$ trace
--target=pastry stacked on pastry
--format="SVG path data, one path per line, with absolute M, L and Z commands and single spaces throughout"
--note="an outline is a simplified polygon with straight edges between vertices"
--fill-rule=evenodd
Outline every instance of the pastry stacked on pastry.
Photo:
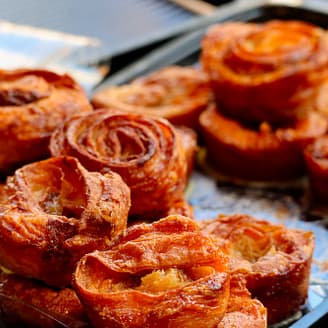
M 203 68 L 208 74 L 217 104 L 211 106 L 200 115 L 200 123 L 207 150 L 207 157 L 212 166 L 225 175 L 245 180 L 266 181 L 283 181 L 295 179 L 303 175 L 305 168 L 302 149 L 316 138 L 327 132 L 327 120 L 319 113 L 315 111 L 318 91 L 327 76 L 328 68 L 328 35 L 326 31 L 307 23 L 295 21 L 272 21 L 264 24 L 236 23 L 228 23 L 212 27 L 203 39 L 201 61 Z

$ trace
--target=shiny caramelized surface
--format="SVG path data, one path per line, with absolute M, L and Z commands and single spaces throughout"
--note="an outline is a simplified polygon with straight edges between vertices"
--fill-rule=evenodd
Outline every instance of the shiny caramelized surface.
M 74 118 L 68 121 L 52 135 L 50 146 L 52 156 L 65 155 L 76 156 L 88 170 L 105 172 L 110 169 L 121 175 L 123 179 L 131 189 L 132 199 L 131 215 L 141 216 L 145 218 L 150 215 L 152 219 L 165 215 L 175 203 L 184 200 L 183 193 L 186 183 L 187 175 L 191 168 L 196 147 L 196 139 L 195 134 L 185 129 L 175 129 L 169 122 L 164 119 L 108 110 L 97 110 L 90 114 Z
M 294 179 L 303 175 L 305 171 L 305 165 L 303 157 L 303 149 L 316 138 L 322 136 L 327 130 L 327 120 L 318 113 L 313 112 L 303 119 L 299 119 L 293 123 L 281 124 L 277 126 L 266 122 L 251 125 L 231 118 L 222 114 L 219 108 L 210 105 L 200 116 L 200 124 L 202 133 L 207 151 L 207 157 L 213 168 L 226 175 L 246 180 L 265 181 L 281 181 Z
M 108 107 L 132 113 L 146 114 L 168 118 L 172 123 L 192 127 L 197 127 L 197 118 L 199 114 L 207 105 L 212 98 L 211 93 L 206 75 L 200 70 L 190 67 L 185 67 L 171 66 L 163 69 L 144 77 L 139 78 L 128 85 L 113 87 L 101 91 L 95 95 L 92 101 L 96 108 L 101 108 Z
M 268 310 L 268 320 L 270 324 L 281 321 L 299 310 L 306 300 L 309 281 L 310 269 L 314 244 L 314 238 L 313 233 L 294 229 L 288 229 L 281 225 L 275 225 L 265 221 L 259 220 L 247 215 L 238 214 L 229 216 L 220 216 L 215 220 L 202 222 L 201 227 L 204 234 L 219 238 L 218 244 L 223 244 L 221 239 L 225 240 L 226 246 L 230 253 L 230 269 L 232 273 L 241 273 L 247 281 L 247 287 L 253 296 L 261 301 Z
M 328 33 L 324 30 L 313 25 L 299 21 L 280 21 L 276 20 L 261 24 L 243 23 L 226 23 L 211 27 L 203 39 L 201 61 L 204 69 L 209 75 L 214 94 L 218 104 L 226 114 L 247 122 L 256 122 L 267 121 L 271 123 L 278 123 L 291 122 L 299 118 L 303 118 L 316 107 L 316 100 L 318 89 L 326 78 L 328 71 Z
M 69 117 L 79 113 L 90 112 L 92 108 L 84 92 L 78 84 L 69 75 L 59 75 L 49 71 L 41 70 L 24 69 L 10 71 L 0 70 L 0 116 L 1 120 L 0 135 L 0 172 L 6 174 L 13 172 L 14 169 L 26 163 L 45 158 L 49 155 L 48 144 L 51 133 L 62 123 Z
M 110 172 L 104 175 L 88 172 L 74 157 L 58 157 L 27 165 L 16 171 L 15 175 L 8 178 L 5 186 L 1 189 L 0 222 L 0 264 L 17 273 L 42 280 L 53 286 L 65 286 L 70 283 L 75 264 L 84 254 L 96 249 L 102 249 L 107 247 L 108 241 L 122 232 L 126 225 L 130 202 L 130 194 L 129 189 L 117 174 Z
M 230 285 L 230 294 L 228 307 L 225 315 L 219 324 L 217 328 L 267 328 L 267 310 L 260 301 L 256 299 L 252 299 L 250 294 L 246 287 L 246 283 L 245 279 L 242 275 L 238 274 L 234 274 L 231 278 Z
M 121 326 L 130 326 L 130 322 L 134 322 L 134 327 L 167 327 L 171 325 L 177 325 L 183 327 L 197 327 L 200 323 L 204 323 L 209 327 L 215 327 L 222 317 L 227 306 L 229 287 L 229 279 L 227 273 L 227 257 L 215 246 L 211 240 L 200 233 L 195 222 L 182 216 L 170 216 L 150 224 L 142 224 L 132 226 L 112 243 L 109 250 L 102 252 L 95 252 L 87 255 L 79 262 L 75 275 L 74 286 L 83 303 L 86 304 L 92 323 L 95 327 L 110 327 L 115 323 Z M 120 307 L 124 302 L 124 308 Z

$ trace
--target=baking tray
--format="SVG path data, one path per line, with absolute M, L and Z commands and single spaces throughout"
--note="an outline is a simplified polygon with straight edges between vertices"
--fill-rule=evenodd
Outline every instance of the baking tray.
M 245 213 L 277 223 L 282 223 L 291 228 L 297 228 L 314 231 L 316 238 L 316 245 L 311 275 L 308 301 L 305 307 L 293 317 L 275 327 L 324 327 L 328 320 L 326 315 L 328 311 L 328 221 L 324 211 L 312 205 L 310 201 L 306 183 L 287 188 L 268 188 L 237 186 L 227 182 L 218 181 L 206 174 L 199 168 L 193 173 L 187 192 L 188 201 L 193 205 L 196 219 L 203 219 L 214 218 L 220 213 L 228 214 L 239 213 Z M 135 78 L 172 64 L 185 65 L 197 64 L 200 48 L 200 42 L 208 26 L 186 36 L 180 38 L 161 47 L 113 76 L 99 86 L 96 92 L 109 86 L 127 83 Z M 292 19 L 302 20 L 315 24 L 324 28 L 328 28 L 328 3 L 322 3 L 322 7 L 319 12 L 306 5 L 293 6 L 268 4 L 256 5 L 252 5 L 224 17 L 217 17 L 217 22 L 231 21 L 260 22 L 275 19 L 287 20 Z

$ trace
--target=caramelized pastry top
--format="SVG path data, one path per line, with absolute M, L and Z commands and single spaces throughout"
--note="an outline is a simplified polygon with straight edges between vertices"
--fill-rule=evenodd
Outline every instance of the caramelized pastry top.
M 212 27 L 205 36 L 202 46 L 202 64 L 205 70 L 209 75 L 215 95 L 219 104 L 226 113 L 242 120 L 251 121 L 286 122 L 305 115 L 314 105 L 317 88 L 327 75 L 328 59 L 328 34 L 323 30 L 308 23 L 297 21 L 272 21 L 262 24 L 240 23 L 228 23 Z
M 268 320 L 269 324 L 277 323 L 298 311 L 306 300 L 309 282 L 310 269 L 314 244 L 314 233 L 293 229 L 288 229 L 281 225 L 275 225 L 265 221 L 259 220 L 247 215 L 237 214 L 229 216 L 220 216 L 216 219 L 200 223 L 203 233 L 212 237 L 217 237 L 219 246 L 223 243 L 229 251 L 230 257 L 230 269 L 232 273 L 242 274 L 247 282 L 247 287 L 253 296 L 261 301 L 268 310 Z
M 11 170 L 17 165 L 46 157 L 49 153 L 47 148 L 50 136 L 54 129 L 66 119 L 74 114 L 91 111 L 91 107 L 82 89 L 72 78 L 67 75 L 59 75 L 52 72 L 41 70 L 26 70 L 9 71 L 0 70 L 0 116 L 1 120 L 0 135 L 0 170 L 6 173 Z
M 195 135 L 188 133 L 188 137 L 184 136 L 187 132 L 183 130 L 174 128 L 167 120 L 158 118 L 107 110 L 97 110 L 90 114 L 73 118 L 67 122 L 53 134 L 50 145 L 52 156 L 65 155 L 76 156 L 88 170 L 105 172 L 111 170 L 119 173 L 131 189 L 132 203 L 130 214 L 144 217 L 156 218 L 160 217 L 170 209 L 174 203 L 183 199 L 183 193 L 186 183 L 187 176 L 196 147 Z
M 197 119 L 199 114 L 207 105 L 211 98 L 211 93 L 206 75 L 198 69 L 190 67 L 185 67 L 171 66 L 163 69 L 144 77 L 139 78 L 130 84 L 116 87 L 111 87 L 97 93 L 94 97 L 92 101 L 96 108 L 116 108 L 123 111 L 131 113 L 146 114 L 153 116 L 158 116 L 166 118 L 173 123 L 179 125 L 183 125 L 195 128 L 197 125 Z
M 222 173 L 232 178 L 244 179 L 246 181 L 284 181 L 298 178 L 305 174 L 305 168 L 303 156 L 303 149 L 316 138 L 324 134 L 327 130 L 327 120 L 318 113 L 312 112 L 307 117 L 285 125 L 275 126 L 266 122 L 251 125 L 242 123 L 225 116 L 214 106 L 210 106 L 200 115 L 200 124 L 207 152 L 207 157 L 213 167 Z
M 0 263 L 7 268 L 20 274 L 37 278 L 55 286 L 62 286 L 70 283 L 72 272 L 76 262 L 82 255 L 95 249 L 102 249 L 106 247 L 110 239 L 120 234 L 126 226 L 130 202 L 130 196 L 129 189 L 117 174 L 109 172 L 105 175 L 88 172 L 75 158 L 67 157 L 59 157 L 27 165 L 16 171 L 15 176 L 9 177 L 5 186 L 2 191 L 0 209 L 0 232 L 2 237 L 0 241 Z
M 229 282 L 227 271 L 227 257 L 215 246 L 211 240 L 200 233 L 195 222 L 182 216 L 170 216 L 150 224 L 142 224 L 132 226 L 112 243 L 109 249 L 103 252 L 95 252 L 87 255 L 80 261 L 75 274 L 74 286 L 86 309 L 94 327 L 110 327 L 114 322 L 123 327 L 151 327 L 186 326 L 195 327 L 202 323 L 209 327 L 215 327 L 222 317 L 227 306 Z M 124 304 L 124 310 L 120 307 Z

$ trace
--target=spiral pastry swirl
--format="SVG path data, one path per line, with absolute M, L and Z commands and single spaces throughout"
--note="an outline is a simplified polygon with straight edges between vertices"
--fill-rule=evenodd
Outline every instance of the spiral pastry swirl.
M 203 40 L 201 61 L 204 69 L 209 75 L 216 99 L 219 105 L 225 113 L 243 121 L 281 123 L 294 120 L 303 116 L 315 107 L 317 89 L 327 75 L 328 59 L 328 35 L 324 30 L 307 23 L 296 21 L 272 21 L 264 24 L 230 23 L 215 26 L 210 29 Z
M 0 117 L 1 121 L 0 132 L 0 173 L 7 174 L 11 172 L 20 165 L 40 159 L 45 158 L 49 155 L 48 145 L 50 136 L 54 129 L 66 119 L 74 114 L 91 111 L 91 107 L 83 90 L 72 78 L 67 75 L 59 75 L 52 72 L 41 70 L 29 70 L 20 70 L 8 71 L 0 70 Z
M 201 234 L 195 222 L 188 218 L 180 216 L 170 216 L 150 224 L 143 224 L 132 226 L 122 235 L 115 240 L 108 250 L 89 254 L 82 258 L 77 267 L 74 277 L 74 287 L 85 309 L 94 328 L 125 327 L 144 328 L 175 327 L 197 327 L 204 326 L 214 328 L 222 318 L 226 310 L 229 296 L 229 280 L 227 258 L 214 244 L 211 240 Z
M 198 117 L 201 111 L 205 109 L 212 97 L 207 76 L 201 70 L 190 67 L 171 66 L 135 80 L 131 83 L 126 85 L 108 88 L 95 94 L 92 101 L 93 105 L 97 108 L 116 108 L 125 112 L 144 114 L 166 118 L 172 123 L 178 125 L 182 125 L 193 128 L 198 127 Z
M 56 130 L 52 136 L 50 144 L 50 149 L 53 156 L 64 155 L 76 156 L 88 170 L 104 172 L 111 170 L 118 173 L 130 188 L 132 205 L 130 215 L 151 218 L 161 217 L 176 203 L 183 199 L 183 193 L 185 188 L 188 168 L 191 157 L 190 149 L 194 152 L 196 148 L 196 141 L 192 138 L 183 138 L 179 135 L 186 132 L 182 130 L 176 130 L 167 120 L 158 118 L 107 110 L 98 110 L 89 114 L 73 118 L 65 123 L 62 127 Z
M 87 171 L 74 157 L 58 157 L 27 165 L 16 171 L 14 176 L 8 178 L 5 186 L 2 191 L 0 207 L 0 264 L 18 274 L 39 279 L 52 286 L 66 286 L 70 284 L 71 276 L 77 262 L 84 254 L 97 249 L 104 249 L 112 238 L 120 234 L 126 226 L 130 202 L 130 196 L 129 189 L 116 173 L 109 172 L 105 175 L 96 172 L 92 173 Z

